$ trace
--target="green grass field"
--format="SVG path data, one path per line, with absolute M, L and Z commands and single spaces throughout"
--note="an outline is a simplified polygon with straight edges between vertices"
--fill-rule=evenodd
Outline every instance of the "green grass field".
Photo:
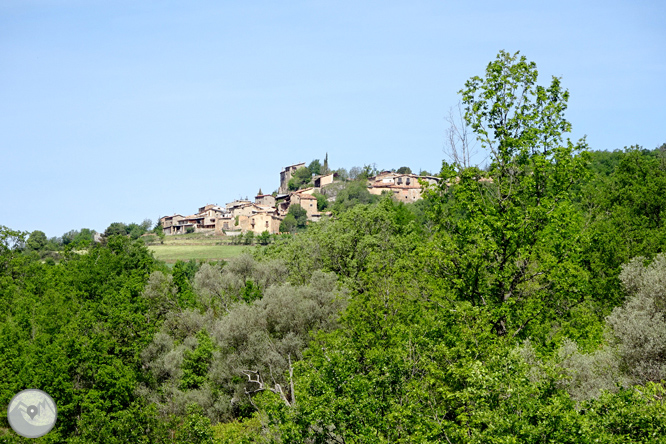
M 239 245 L 187 245 L 165 244 L 163 245 L 152 245 L 148 247 L 154 254 L 157 259 L 170 263 L 174 263 L 178 260 L 188 261 L 192 259 L 199 260 L 219 260 L 228 259 L 240 255 L 242 252 L 250 249 L 250 247 Z

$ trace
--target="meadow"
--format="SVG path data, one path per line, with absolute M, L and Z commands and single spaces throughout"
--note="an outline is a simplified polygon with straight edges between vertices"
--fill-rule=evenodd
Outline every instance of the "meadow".
M 226 260 L 237 256 L 251 248 L 245 245 L 232 245 L 229 238 L 225 236 L 208 236 L 201 234 L 195 233 L 190 234 L 166 237 L 163 244 L 157 243 L 152 243 L 148 245 L 149 250 L 153 252 L 155 258 L 170 264 L 174 263 L 179 260 L 187 261 L 192 260 Z

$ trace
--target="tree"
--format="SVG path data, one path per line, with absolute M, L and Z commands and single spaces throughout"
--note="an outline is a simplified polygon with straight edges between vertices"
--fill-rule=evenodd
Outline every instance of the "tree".
M 127 227 L 124 223 L 118 222 L 114 222 L 109 225 L 105 231 L 104 234 L 105 237 L 109 237 L 115 235 L 124 235 L 128 234 L 128 230 Z
M 353 166 L 349 171 L 348 175 L 349 179 L 354 180 L 360 179 L 363 172 L 362 168 L 357 166 Z
M 312 175 L 317 175 L 321 174 L 321 170 L 322 168 L 319 159 L 315 159 L 308 165 L 308 169 Z
M 289 190 L 294 191 L 300 189 L 309 184 L 312 178 L 312 173 L 307 167 L 303 167 L 298 169 L 292 174 L 292 178 L 289 180 L 288 185 Z
M 29 236 L 26 243 L 28 248 L 35 251 L 40 251 L 44 249 L 48 241 L 46 236 L 44 232 L 38 230 L 34 230 Z
M 330 174 L 331 171 L 329 167 L 328 160 L 328 153 L 326 153 L 325 157 L 321 170 L 321 174 L 324 175 Z
M 552 317 L 563 316 L 580 300 L 581 288 L 585 278 L 578 259 L 582 222 L 572 205 L 572 186 L 585 177 L 585 141 L 563 143 L 563 134 L 570 131 L 571 125 L 564 117 L 569 93 L 560 86 L 560 79 L 553 77 L 549 87 L 538 86 L 536 65 L 522 57 L 501 51 L 495 60 L 487 65 L 485 78 L 472 77 L 461 91 L 465 108 L 464 120 L 476 134 L 482 148 L 488 150 L 491 161 L 489 172 L 443 163 L 441 182 L 432 196 L 437 201 L 432 216 L 439 221 L 439 240 L 442 253 L 432 255 L 438 259 L 438 274 L 457 298 L 485 307 L 493 313 L 493 328 L 498 335 L 518 335 L 534 320 L 547 314 Z
M 349 172 L 344 168 L 340 168 L 336 170 L 335 171 L 336 177 L 341 181 L 345 181 L 350 178 L 350 172 Z
M 147 231 L 146 226 L 150 227 L 153 223 L 148 220 L 141 224 L 131 223 L 127 226 L 127 231 L 131 239 L 135 240 L 141 236 Z M 147 224 L 146 222 L 151 222 Z
M 257 237 L 257 241 L 258 241 L 260 245 L 268 245 L 270 242 L 271 238 L 270 233 L 266 230 L 265 230 Z
M 280 232 L 285 233 L 291 232 L 295 230 L 297 224 L 296 219 L 293 214 L 287 214 L 280 224 Z
M 292 204 L 289 208 L 288 213 L 293 215 L 296 221 L 296 228 L 305 228 L 307 221 L 307 212 L 301 205 L 297 204 Z
M 317 210 L 321 212 L 322 211 L 323 211 L 328 207 L 329 203 L 326 196 L 320 193 L 313 193 L 313 196 L 315 196 L 317 200 Z
M 464 117 L 460 101 L 455 108 L 453 106 L 450 110 L 446 120 L 449 126 L 446 131 L 446 143 L 444 153 L 448 157 L 448 161 L 463 168 L 468 168 L 473 166 L 472 161 L 472 156 L 476 154 L 476 151 L 472 145 L 470 140 L 469 127 Z
M 164 230 L 161 224 L 157 224 L 153 230 L 160 240 L 160 243 L 163 244 L 165 239 L 165 235 Z
M 355 181 L 347 184 L 337 195 L 332 208 L 335 212 L 339 213 L 347 210 L 354 206 L 361 204 L 370 204 L 379 201 L 380 197 L 369 192 L 365 183 L 361 181 Z
M 412 170 L 408 167 L 406 166 L 402 166 L 396 170 L 396 173 L 401 174 L 412 174 Z

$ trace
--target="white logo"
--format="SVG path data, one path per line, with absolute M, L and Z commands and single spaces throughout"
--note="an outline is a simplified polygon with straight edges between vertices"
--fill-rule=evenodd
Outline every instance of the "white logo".
M 52 398 L 46 392 L 36 389 L 28 389 L 20 392 L 13 397 L 8 408 L 8 421 L 13 430 L 18 434 L 24 437 L 33 438 L 41 437 L 49 432 L 55 424 L 57 416 L 57 408 Z

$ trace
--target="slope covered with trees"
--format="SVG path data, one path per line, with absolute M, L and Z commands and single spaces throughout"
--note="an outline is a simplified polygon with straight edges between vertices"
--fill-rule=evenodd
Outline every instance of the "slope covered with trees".
M 368 199 L 359 188 L 347 187 L 334 204 L 335 217 L 308 226 L 225 263 L 177 262 L 172 269 L 154 259 L 140 240 L 132 240 L 131 231 L 108 232 L 102 244 L 88 244 L 86 252 L 65 249 L 57 264 L 34 253 L 49 239 L 0 227 L 0 398 L 5 406 L 18 390 L 34 386 L 51 393 L 59 407 L 57 427 L 41 442 L 200 442 L 367 443 L 660 442 L 666 434 L 666 308 L 666 145 L 650 151 L 636 146 L 613 152 L 589 152 L 584 141 L 572 142 L 565 137 L 572 127 L 564 116 L 569 95 L 557 78 L 540 87 L 535 64 L 518 55 L 501 52 L 481 76 L 470 79 L 461 90 L 465 121 L 490 155 L 487 168 L 443 162 L 440 185 L 429 187 L 423 200 L 405 205 L 385 196 Z M 2 417 L 0 441 L 19 442 Z M 311 175 L 329 166 L 310 163 Z

